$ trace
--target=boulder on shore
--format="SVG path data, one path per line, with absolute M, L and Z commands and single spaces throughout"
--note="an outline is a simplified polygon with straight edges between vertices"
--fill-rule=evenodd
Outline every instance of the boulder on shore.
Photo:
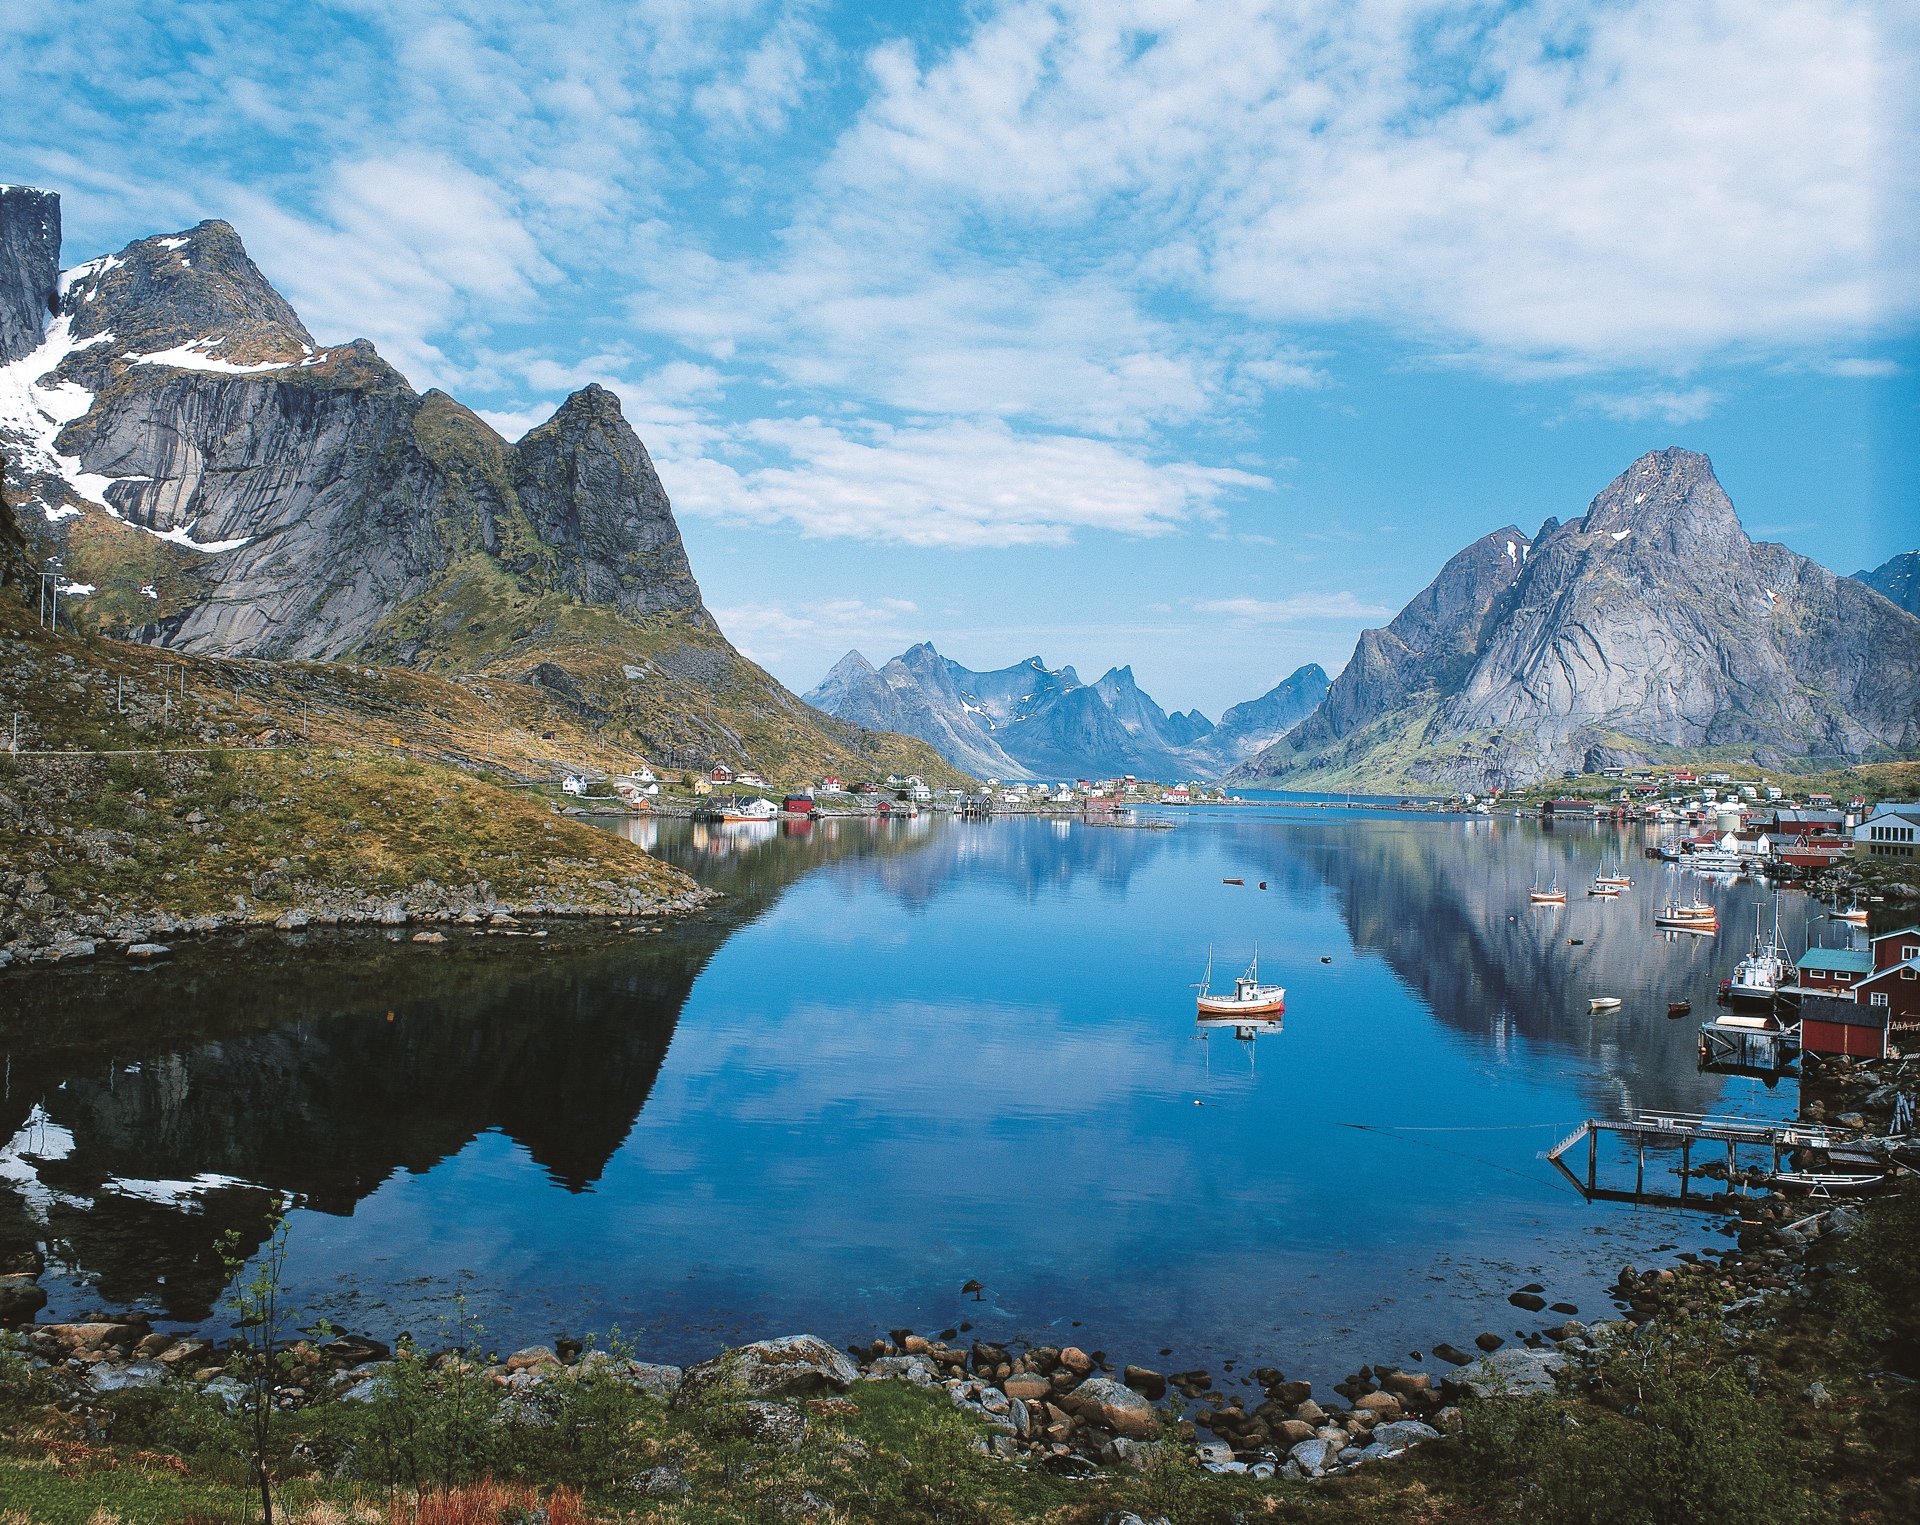
M 1093 1377 L 1079 1384 L 1060 1400 L 1060 1406 L 1077 1415 L 1083 1422 L 1099 1426 L 1119 1436 L 1134 1439 L 1144 1439 L 1152 1433 L 1154 1426 L 1153 1410 L 1145 1398 L 1124 1384 L 1105 1377 Z
M 700 1400 L 730 1383 L 737 1384 L 746 1398 L 810 1397 L 845 1392 L 859 1377 L 858 1370 L 845 1355 L 816 1335 L 794 1335 L 750 1343 L 686 1370 L 675 1402 L 683 1405 Z

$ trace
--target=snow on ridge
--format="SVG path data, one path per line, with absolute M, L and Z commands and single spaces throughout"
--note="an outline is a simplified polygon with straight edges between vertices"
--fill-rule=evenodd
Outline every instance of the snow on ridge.
M 171 251 L 187 246 L 191 240 L 185 237 L 175 237 L 171 238 L 159 238 L 155 240 L 159 247 Z
M 297 362 L 275 361 L 245 365 L 214 357 L 208 352 L 223 342 L 224 336 L 212 336 L 191 340 L 170 350 L 142 354 L 129 351 L 125 357 L 130 363 L 172 366 L 178 368 L 225 374 L 247 374 L 287 368 Z
M 60 273 L 57 289 L 62 298 L 66 296 L 73 284 L 78 281 L 104 275 L 125 262 L 115 255 L 105 255 L 78 265 Z

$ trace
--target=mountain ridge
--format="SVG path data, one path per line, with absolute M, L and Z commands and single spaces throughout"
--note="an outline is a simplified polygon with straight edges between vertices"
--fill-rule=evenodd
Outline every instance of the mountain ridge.
M 1301 667 L 1266 694 L 1230 709 L 1218 727 L 1197 710 L 1169 714 L 1138 686 L 1130 665 L 1111 668 L 1092 684 L 1083 683 L 1071 666 L 1050 670 L 1038 655 L 1000 670 L 971 671 L 923 641 L 877 668 L 858 650 L 844 655 L 804 700 L 827 713 L 868 725 L 882 722 L 927 741 L 949 761 L 981 777 L 1054 779 L 1125 774 L 1162 779 L 1216 776 L 1242 757 L 1277 738 L 1318 703 L 1326 688 L 1326 674 L 1315 663 Z
M 1841 578 L 1781 545 L 1750 541 L 1706 457 L 1677 448 L 1646 453 L 1596 495 L 1582 516 L 1563 525 L 1550 518 L 1531 542 L 1508 526 L 1459 552 L 1384 631 L 1367 631 L 1318 711 L 1289 735 L 1235 769 L 1233 780 L 1494 789 L 1532 782 L 1562 771 L 1710 748 L 1744 748 L 1762 766 L 1782 767 L 1787 758 L 1864 758 L 1920 746 L 1920 621 L 1853 578 Z
M 14 188 L 0 195 L 0 345 L 18 345 L 21 314 L 32 316 L 35 344 L 0 367 L 0 455 L 28 558 L 59 558 L 68 592 L 62 607 L 84 625 L 153 645 L 204 655 L 376 662 L 540 684 L 596 726 L 629 734 L 635 748 L 659 758 L 861 776 L 909 769 L 947 784 L 964 778 L 918 740 L 879 737 L 814 712 L 735 650 L 706 610 L 659 475 L 612 393 L 592 384 L 570 395 L 550 419 L 510 445 L 471 410 L 437 389 L 421 395 L 363 339 L 323 346 L 252 261 L 231 225 L 209 220 L 58 272 L 58 196 Z

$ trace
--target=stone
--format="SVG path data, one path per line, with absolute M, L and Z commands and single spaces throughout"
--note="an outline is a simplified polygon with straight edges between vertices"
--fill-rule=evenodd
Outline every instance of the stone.
M 1547 1395 L 1557 1391 L 1555 1375 L 1566 1368 L 1566 1358 L 1557 1350 L 1517 1347 L 1486 1355 L 1461 1374 L 1460 1382 L 1478 1397 Z
M 1326 1412 L 1310 1398 L 1298 1404 L 1293 1412 L 1293 1419 L 1306 1423 L 1310 1426 L 1317 1426 L 1326 1420 Z
M 1125 1436 L 1120 1436 L 1104 1445 L 1099 1458 L 1107 1465 L 1124 1466 L 1143 1471 L 1152 1465 L 1163 1449 L 1160 1445 Z
M 808 1419 L 789 1404 L 753 1399 L 742 1406 L 741 1422 L 747 1437 L 756 1443 L 791 1450 L 798 1449 L 808 1430 Z
M 0 1278 L 0 1323 L 30 1322 L 49 1299 L 46 1292 L 32 1275 L 8 1275 Z
M 1380 1377 L 1382 1388 L 1386 1391 L 1406 1399 L 1430 1393 L 1433 1381 L 1429 1374 L 1394 1371 L 1385 1373 Z
M 1328 1442 L 1320 1439 L 1312 1439 L 1295 1444 L 1289 1451 L 1289 1459 L 1298 1466 L 1302 1473 L 1311 1476 L 1319 1476 L 1323 1474 L 1329 1454 Z
M 690 1485 L 682 1472 L 674 1467 L 662 1465 L 651 1468 L 631 1479 L 629 1487 L 647 1497 L 667 1497 L 687 1494 L 690 1490 Z
M 1296 1419 L 1282 1421 L 1271 1428 L 1275 1441 L 1288 1447 L 1314 1437 L 1314 1426 Z
M 1461 1433 L 1464 1425 L 1464 1417 L 1461 1410 L 1454 1406 L 1445 1406 L 1432 1415 L 1431 1422 L 1441 1433 L 1450 1435 Z
M 1501 1348 L 1505 1343 L 1503 1338 L 1490 1332 L 1484 1332 L 1476 1337 L 1475 1344 L 1484 1352 L 1491 1353 Z
M 1803 1391 L 1803 1397 L 1817 1409 L 1829 1408 L 1833 1401 L 1828 1391 L 1820 1381 L 1814 1381 Z
M 1125 1385 L 1139 1392 L 1152 1403 L 1164 1397 L 1167 1390 L 1167 1380 L 1165 1376 L 1149 1369 L 1129 1364 L 1123 1368 L 1122 1380 Z
M 1355 1413 L 1371 1413 L 1388 1418 L 1396 1418 L 1402 1413 L 1402 1403 L 1398 1396 L 1389 1392 L 1382 1391 L 1364 1394 L 1352 1402 Z
M 1447 1343 L 1443 1342 L 1433 1347 L 1432 1354 L 1439 1358 L 1456 1366 L 1463 1366 L 1468 1364 L 1475 1358 Z
M 409 913 L 405 907 L 400 905 L 390 905 L 383 908 L 376 917 L 377 924 L 384 926 L 403 926 L 410 920 Z
M 925 1386 L 934 1384 L 938 1379 L 930 1362 L 923 1355 L 878 1357 L 869 1364 L 866 1380 L 904 1379 L 916 1385 Z M 1043 1392 L 1052 1390 L 1043 1380 L 1041 1387 Z
M 1068 1347 L 1062 1350 L 1059 1360 L 1061 1365 L 1079 1377 L 1086 1377 L 1093 1371 L 1095 1364 L 1092 1358 L 1084 1352 L 1075 1347 Z
M 505 1365 L 509 1373 L 533 1369 L 543 1364 L 559 1364 L 558 1356 L 550 1346 L 530 1346 L 515 1352 L 507 1358 Z
M 1203 1442 L 1196 1447 L 1196 1456 L 1204 1464 L 1210 1463 L 1217 1464 L 1233 1461 L 1232 1447 L 1228 1443 L 1219 1441 Z
M 169 1369 L 156 1361 L 140 1361 L 124 1364 L 103 1361 L 94 1365 L 87 1374 L 88 1384 L 97 1392 L 103 1393 L 135 1388 L 158 1386 L 169 1376 Z
M 247 1398 L 249 1390 L 238 1381 L 228 1376 L 220 1376 L 206 1383 L 201 1390 L 206 1397 L 218 1399 L 231 1414 Z
M 1046 1378 L 1030 1373 L 1022 1373 L 1007 1378 L 1002 1386 L 1008 1396 L 1030 1402 L 1044 1399 L 1052 1392 L 1052 1385 Z
M 213 1353 L 214 1347 L 211 1342 L 199 1339 L 179 1340 L 154 1357 L 163 1365 L 175 1369 L 191 1369 Z
M 1372 1444 L 1387 1447 L 1389 1451 L 1397 1451 L 1421 1442 L 1440 1438 L 1439 1431 L 1427 1424 L 1414 1420 L 1400 1420 L 1377 1426 L 1372 1433 Z
M 1510 1304 L 1529 1312 L 1538 1312 L 1546 1307 L 1546 1300 L 1535 1292 L 1518 1291 L 1509 1295 L 1508 1300 Z
M 170 946 L 154 942 L 138 942 L 129 946 L 126 951 L 126 957 L 133 962 L 152 962 L 171 957 L 172 950 Z
M 1106 1377 L 1093 1377 L 1079 1384 L 1062 1401 L 1061 1405 L 1087 1422 L 1100 1425 L 1120 1436 L 1141 1439 L 1152 1434 L 1154 1427 L 1153 1409 L 1145 1398 L 1123 1384 Z
M 138 1341 L 134 1347 L 133 1353 L 137 1359 L 157 1359 L 178 1342 L 175 1336 L 157 1331 Z
M 816 1335 L 795 1335 L 754 1342 L 686 1370 L 676 1401 L 696 1400 L 728 1379 L 738 1382 L 748 1395 L 755 1398 L 810 1397 L 835 1392 L 844 1393 L 861 1374 L 848 1357 Z
M 446 940 L 444 935 L 437 931 L 424 931 L 413 934 L 411 941 L 416 944 L 435 945 L 444 944 Z

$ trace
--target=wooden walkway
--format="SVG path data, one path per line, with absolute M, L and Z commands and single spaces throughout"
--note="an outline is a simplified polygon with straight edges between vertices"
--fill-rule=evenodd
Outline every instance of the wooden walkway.
M 1768 1151 L 1769 1163 L 1764 1177 L 1754 1188 L 1762 1193 L 1778 1188 L 1805 1191 L 1817 1196 L 1878 1188 L 1885 1180 L 1884 1153 L 1887 1147 L 1907 1140 L 1877 1138 L 1862 1131 L 1802 1122 L 1776 1123 L 1675 1113 L 1644 1113 L 1626 1120 L 1588 1119 L 1546 1153 L 1546 1157 L 1590 1200 L 1626 1201 L 1716 1211 L 1737 1211 L 1739 1197 L 1748 1196 L 1749 1182 L 1739 1159 L 1740 1149 Z M 1616 1134 L 1632 1143 L 1637 1161 L 1632 1191 L 1600 1185 L 1598 1151 L 1601 1134 Z M 1727 1177 L 1725 1194 L 1691 1190 L 1694 1148 L 1724 1149 Z M 1782 1169 L 1782 1157 L 1803 1149 L 1839 1152 L 1848 1164 L 1862 1167 L 1856 1172 L 1817 1173 Z M 1650 1146 L 1657 1153 L 1679 1151 L 1679 1193 L 1646 1190 L 1647 1157 Z M 1564 1157 L 1584 1140 L 1587 1144 L 1585 1180 L 1569 1168 Z

